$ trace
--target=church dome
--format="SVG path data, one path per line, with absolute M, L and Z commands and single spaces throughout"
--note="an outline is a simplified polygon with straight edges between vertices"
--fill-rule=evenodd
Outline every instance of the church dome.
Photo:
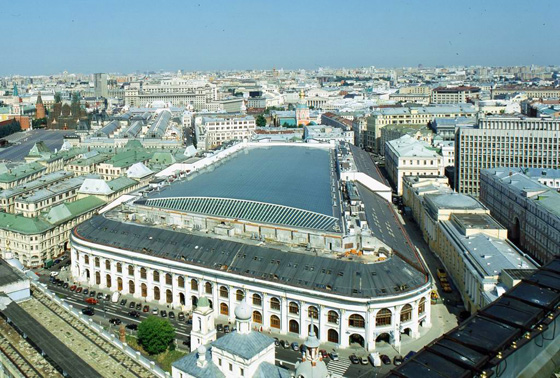
M 210 307 L 210 304 L 208 298 L 204 296 L 203 296 L 198 300 L 197 304 L 197 308 L 201 308 Z
M 242 301 L 240 305 L 236 307 L 235 311 L 235 315 L 236 319 L 241 320 L 250 320 L 252 316 L 252 311 L 250 307 L 245 300 L 243 301 Z

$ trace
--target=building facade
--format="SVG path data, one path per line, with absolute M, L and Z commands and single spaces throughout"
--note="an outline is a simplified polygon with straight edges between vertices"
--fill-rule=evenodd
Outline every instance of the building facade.
M 480 120 L 478 128 L 459 128 L 456 134 L 455 147 L 455 180 L 456 190 L 463 193 L 478 195 L 479 191 L 480 170 L 501 167 L 556 168 L 560 166 L 560 119 L 529 118 L 520 116 L 490 116 Z
M 508 228 L 511 238 L 540 262 L 545 263 L 552 260 L 555 256 L 560 254 L 560 193 L 556 190 L 550 188 L 527 176 L 518 169 L 499 168 L 481 170 L 480 200 L 491 210 L 493 216 Z
M 481 89 L 477 87 L 461 86 L 459 87 L 438 87 L 433 89 L 431 95 L 432 97 L 431 102 L 434 104 L 453 104 L 464 103 L 478 99 L 480 96 Z

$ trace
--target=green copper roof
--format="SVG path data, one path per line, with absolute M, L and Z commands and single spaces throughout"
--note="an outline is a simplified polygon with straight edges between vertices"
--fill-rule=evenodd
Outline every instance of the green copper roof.
M 24 234 L 34 234 L 43 232 L 47 230 L 52 227 L 49 223 L 41 219 L 24 217 L 25 216 L 6 213 L 0 213 L 0 229 L 8 230 Z
M 16 181 L 21 178 L 23 178 L 46 169 L 45 167 L 38 163 L 34 162 L 32 163 L 19 165 L 19 166 L 9 169 L 7 172 L 0 174 L 0 182 L 6 183 Z

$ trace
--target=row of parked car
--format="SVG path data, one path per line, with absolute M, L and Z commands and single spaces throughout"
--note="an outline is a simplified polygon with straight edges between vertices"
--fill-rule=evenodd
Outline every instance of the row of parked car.
M 150 313 L 154 315 L 159 315 L 164 318 L 175 319 L 179 321 L 183 321 L 187 320 L 187 324 L 192 324 L 192 320 L 187 318 L 183 312 L 179 312 L 176 317 L 175 312 L 164 310 L 165 309 L 160 310 L 157 308 L 150 309 L 150 306 L 146 304 L 143 305 L 141 302 L 137 302 L 131 301 L 129 304 L 127 299 L 123 299 L 119 302 L 122 307 L 127 306 L 127 302 L 128 304 L 128 308 L 132 310 L 127 314 L 137 319 L 140 315 L 140 310 L 144 313 Z

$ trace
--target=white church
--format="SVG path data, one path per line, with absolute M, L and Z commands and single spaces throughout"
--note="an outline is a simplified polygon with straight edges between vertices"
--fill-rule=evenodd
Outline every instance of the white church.
M 251 327 L 252 309 L 244 300 L 235 310 L 236 324 L 236 330 L 217 339 L 213 313 L 207 297 L 200 297 L 197 308 L 193 312 L 193 327 L 191 333 L 191 347 L 192 353 L 173 363 L 172 368 L 172 378 L 219 378 L 224 377 L 231 378 L 244 377 L 267 378 L 271 377 L 282 378 L 296 377 L 301 378 L 319 378 L 330 377 L 325 364 L 318 352 L 319 342 L 312 330 L 304 345 L 308 346 L 306 353 L 296 367 L 296 373 L 275 365 L 275 343 L 274 339 L 259 332 L 252 332 Z

